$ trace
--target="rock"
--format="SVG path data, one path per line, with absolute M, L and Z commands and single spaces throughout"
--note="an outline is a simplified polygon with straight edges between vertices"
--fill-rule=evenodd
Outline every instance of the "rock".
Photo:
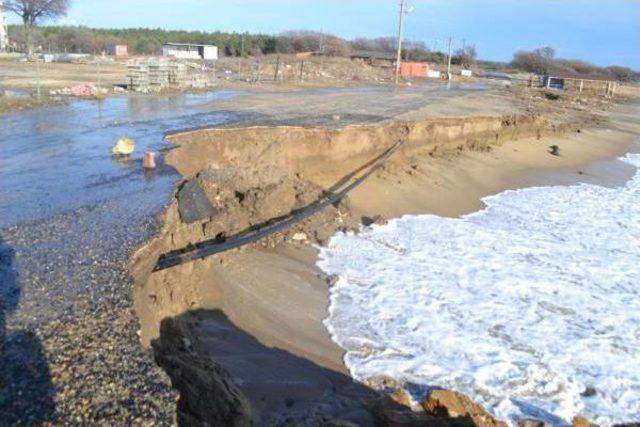
M 197 181 L 192 179 L 188 181 L 181 187 L 177 193 L 178 204 L 178 208 L 182 221 L 188 224 L 192 223 L 217 215 L 218 211 L 213 205 L 202 188 Z
M 433 390 L 422 404 L 426 413 L 437 417 L 454 418 L 470 418 L 477 427 L 487 426 L 490 427 L 494 426 L 507 427 L 505 422 L 499 421 L 490 416 L 484 408 L 472 401 L 466 396 L 460 393 L 446 390 Z
M 348 421 L 338 419 L 335 419 L 331 420 L 327 420 L 321 423 L 319 427 L 358 427 L 358 425 Z
M 549 153 L 555 156 L 560 156 L 560 149 L 558 145 L 551 145 L 549 148 Z
M 591 386 L 587 386 L 584 391 L 580 394 L 583 397 L 592 397 L 596 395 L 597 394 L 597 390 L 593 387 Z
M 327 283 L 330 288 L 334 286 L 338 282 L 339 278 L 339 276 L 335 274 L 329 274 L 326 279 Z
M 580 416 L 577 416 L 573 418 L 572 423 L 572 427 L 593 427 L 596 425 L 592 423 L 589 420 L 584 417 Z
M 518 427 L 553 427 L 551 425 L 539 420 L 533 419 L 519 419 L 517 423 Z
M 391 399 L 395 402 L 403 406 L 410 408 L 413 406 L 414 402 L 412 397 L 409 392 L 402 388 L 400 388 L 390 395 Z
M 403 427 L 474 427 L 470 418 L 459 418 L 455 419 L 438 417 L 427 414 L 423 412 L 415 412 L 408 408 L 395 402 L 390 396 L 386 396 L 366 403 L 370 411 L 377 421 L 376 425 L 384 426 Z
M 126 137 L 122 137 L 117 141 L 112 150 L 114 155 L 129 155 L 133 153 L 135 148 L 135 142 L 133 139 Z
M 74 86 L 50 91 L 50 95 L 63 96 L 69 96 L 85 98 L 97 98 L 105 94 L 106 90 L 101 89 L 92 84 L 81 84 Z
M 308 241 L 308 237 L 306 233 L 302 232 L 297 232 L 299 233 L 295 233 L 292 237 L 292 240 L 297 242 L 301 242 Z
M 188 351 L 184 345 L 185 340 L 190 340 L 180 322 L 174 319 L 168 318 L 163 320 L 160 329 L 160 338 L 152 342 L 156 362 L 168 373 L 173 385 L 180 393 L 177 409 L 178 425 L 189 426 L 226 426 L 243 427 L 252 425 L 252 413 L 249 401 L 233 382 L 228 372 L 208 358 L 199 357 L 194 353 Z
M 365 227 L 369 227 L 375 224 L 379 225 L 383 223 L 383 219 L 380 215 L 376 215 L 372 217 L 366 216 L 362 216 L 361 218 L 361 222 Z

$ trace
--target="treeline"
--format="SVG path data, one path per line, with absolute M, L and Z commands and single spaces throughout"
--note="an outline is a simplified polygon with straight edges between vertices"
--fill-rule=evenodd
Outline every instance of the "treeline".
M 584 61 L 568 59 L 556 58 L 556 53 L 554 49 L 550 47 L 546 47 L 528 51 L 520 51 L 515 54 L 511 65 L 515 68 L 525 71 L 538 74 L 543 74 L 547 73 L 565 77 L 578 76 L 585 78 L 603 78 L 627 82 L 640 80 L 640 73 L 628 67 L 617 66 L 601 67 L 595 65 Z
M 396 37 L 384 37 L 372 39 L 360 38 L 349 40 L 323 33 L 310 31 L 291 31 L 276 35 L 240 33 L 185 31 L 140 28 L 126 29 L 97 29 L 78 26 L 48 26 L 34 28 L 31 36 L 34 45 L 42 51 L 99 54 L 108 50 L 115 44 L 126 44 L 133 55 L 160 55 L 162 44 L 168 42 L 211 44 L 219 47 L 222 56 L 252 56 L 277 53 L 317 52 L 332 56 L 346 56 L 353 53 L 374 52 L 395 59 Z M 477 65 L 486 69 L 502 69 L 510 67 L 523 71 L 540 74 L 549 73 L 567 76 L 573 75 L 587 77 L 614 79 L 621 81 L 640 81 L 640 73 L 623 66 L 599 67 L 584 61 L 556 58 L 554 49 L 547 47 L 534 50 L 517 52 L 510 64 L 477 60 L 477 53 L 474 45 L 466 45 L 454 51 L 451 64 L 469 67 Z M 407 40 L 403 44 L 402 58 L 408 60 L 445 64 L 448 58 L 445 53 L 431 50 L 424 42 Z M 26 39 L 22 25 L 11 25 L 9 29 L 10 38 L 18 49 L 25 49 Z
M 345 56 L 356 51 L 363 51 L 383 53 L 393 56 L 396 51 L 396 39 L 392 37 L 369 39 L 360 38 L 351 41 L 328 34 L 310 31 L 291 31 L 276 35 L 219 32 L 181 31 L 142 28 L 120 29 L 97 29 L 78 26 L 46 26 L 34 28 L 31 36 L 34 45 L 39 47 L 41 51 L 98 54 L 117 44 L 126 44 L 132 54 L 143 55 L 157 55 L 161 53 L 162 44 L 166 42 L 209 44 L 218 46 L 222 55 L 229 56 L 250 56 L 275 53 L 318 52 L 332 56 Z M 422 42 L 406 40 L 402 54 L 405 59 L 443 63 L 446 59 L 444 52 L 433 52 Z M 13 25 L 9 27 L 9 36 L 18 49 L 23 48 L 26 43 L 23 26 Z M 460 50 L 453 58 L 454 64 L 475 59 L 475 49 L 470 57 Z
M 163 43 L 170 42 L 209 44 L 219 46 L 222 54 L 230 56 L 249 55 L 259 53 L 271 53 L 276 51 L 277 37 L 270 35 L 191 31 L 172 31 L 160 29 L 137 28 L 127 29 L 98 29 L 79 26 L 45 26 L 34 28 L 32 35 L 33 43 L 43 51 L 54 52 L 85 53 L 98 54 L 117 44 L 124 44 L 128 46 L 131 53 L 141 55 L 156 55 L 161 53 Z M 23 27 L 18 25 L 10 25 L 9 30 L 9 37 L 18 49 L 23 48 L 26 42 Z

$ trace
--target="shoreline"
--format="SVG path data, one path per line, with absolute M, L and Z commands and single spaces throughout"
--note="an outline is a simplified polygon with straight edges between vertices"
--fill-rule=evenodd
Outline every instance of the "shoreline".
M 324 326 L 329 300 L 329 279 L 317 268 L 317 249 L 308 244 L 308 239 L 295 240 L 289 234 L 274 242 L 270 240 L 194 263 L 181 266 L 148 282 L 149 277 L 142 273 L 159 249 L 168 243 L 160 238 L 138 252 L 133 271 L 137 281 L 136 307 L 143 324 L 142 342 L 153 343 L 157 354 L 164 354 L 171 336 L 153 335 L 153 319 L 163 319 L 162 324 L 182 325 L 179 333 L 187 337 L 195 353 L 213 361 L 228 372 L 251 402 L 254 416 L 262 422 L 274 416 L 285 416 L 288 410 L 269 410 L 280 401 L 295 398 L 297 410 L 306 414 L 319 404 L 319 399 L 339 414 L 336 401 L 346 397 L 334 391 L 330 398 L 323 397 L 333 386 L 327 385 L 327 375 L 339 374 L 342 382 L 350 379 L 343 361 L 344 351 L 333 342 Z M 335 209 L 342 228 L 355 229 L 363 216 L 389 219 L 407 214 L 429 213 L 444 216 L 459 216 L 482 208 L 482 197 L 511 189 L 545 185 L 567 185 L 585 181 L 607 185 L 621 184 L 633 175 L 633 168 L 615 159 L 629 151 L 640 151 L 633 134 L 600 127 L 559 136 L 502 141 L 487 148 L 481 145 L 462 150 L 443 150 L 414 164 L 409 171 L 398 167 L 410 157 L 406 152 L 395 155 L 403 158 L 369 180 L 349 195 L 347 205 Z M 276 369 L 283 356 L 274 357 L 272 351 L 283 351 L 290 357 L 313 364 L 289 379 L 286 371 L 276 380 L 263 371 L 265 366 Z M 306 223 L 301 230 L 324 242 L 336 231 L 336 224 L 326 227 Z M 169 160 L 185 175 L 191 175 L 199 166 L 180 164 L 186 153 L 176 154 L 184 145 L 171 152 Z M 179 246 L 181 240 L 193 238 L 195 231 L 186 226 L 184 237 L 174 229 L 170 231 L 172 244 Z M 167 225 L 179 223 L 178 211 L 170 209 L 167 213 Z M 549 145 L 559 145 L 561 156 L 556 158 L 547 152 Z M 287 385 L 287 379 L 303 381 L 304 387 Z M 269 391 L 269 400 L 262 401 L 265 386 Z M 314 178 L 320 182 L 331 178 L 320 174 Z M 150 306 L 147 295 L 152 292 L 154 301 Z M 356 410 L 361 409 L 355 401 L 349 400 Z M 227 330 L 221 338 L 216 331 Z M 247 351 L 255 356 L 245 360 Z M 251 337 L 251 344 L 246 344 L 247 336 Z M 182 283 L 179 289 L 171 283 Z

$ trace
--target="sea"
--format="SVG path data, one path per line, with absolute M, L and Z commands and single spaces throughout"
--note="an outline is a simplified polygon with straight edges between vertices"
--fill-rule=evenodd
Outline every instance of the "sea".
M 346 351 L 344 360 L 352 376 L 361 381 L 374 377 L 390 377 L 405 384 L 419 401 L 434 387 L 460 391 L 486 407 L 491 414 L 512 424 L 523 418 L 535 418 L 559 427 L 568 424 L 579 414 L 602 426 L 640 420 L 640 172 L 624 185 L 613 188 L 589 184 L 538 187 L 507 191 L 484 199 L 485 209 L 456 219 L 431 215 L 405 216 L 378 226 L 364 227 L 357 233 L 338 233 L 320 251 L 318 265 L 322 270 L 339 278 L 331 289 L 329 313 L 325 323 L 334 341 Z M 620 160 L 640 168 L 640 154 L 629 154 Z

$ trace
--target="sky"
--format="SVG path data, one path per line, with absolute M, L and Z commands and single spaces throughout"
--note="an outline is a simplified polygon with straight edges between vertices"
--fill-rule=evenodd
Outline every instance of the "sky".
M 640 71 L 640 0 L 407 0 L 414 10 L 407 16 L 405 37 L 424 41 L 433 48 L 444 50 L 446 37 L 454 37 L 454 48 L 461 47 L 463 43 L 476 44 L 480 58 L 506 61 L 511 59 L 515 51 L 531 49 L 547 45 L 555 48 L 559 57 L 582 59 L 600 65 L 628 65 Z M 68 16 L 58 23 L 108 28 L 144 27 L 212 31 L 260 32 L 274 34 L 293 29 L 304 29 L 322 31 L 348 38 L 363 37 L 396 36 L 399 0 L 73 0 Z

